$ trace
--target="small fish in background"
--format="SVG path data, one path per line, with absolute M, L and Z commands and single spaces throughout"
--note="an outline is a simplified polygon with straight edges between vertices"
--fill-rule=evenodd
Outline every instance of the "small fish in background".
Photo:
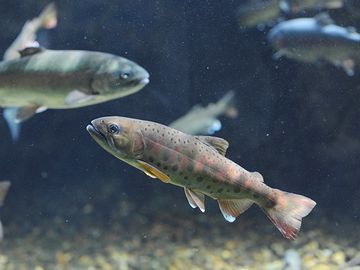
M 49 3 L 43 10 L 39 16 L 33 19 L 26 22 L 18 36 L 6 51 L 5 51 L 3 59 L 5 60 L 9 60 L 13 59 L 20 58 L 20 52 L 27 47 L 34 47 L 39 46 L 36 40 L 36 32 L 42 28 L 45 29 L 51 29 L 56 27 L 57 23 L 57 11 L 56 7 L 54 3 Z
M 242 4 L 238 9 L 237 14 L 238 21 L 240 26 L 251 27 L 255 27 L 262 28 L 267 25 L 274 23 L 280 15 L 281 11 L 278 0 L 252 0 Z
M 302 270 L 302 265 L 301 258 L 299 254 L 296 250 L 292 249 L 290 249 L 285 252 L 284 257 L 285 266 L 284 266 L 283 270 Z
M 289 13 L 297 13 L 304 10 L 309 9 L 335 9 L 342 8 L 344 5 L 343 0 L 284 0 L 280 1 L 280 6 L 283 11 Z
M 2 206 L 6 196 L 9 188 L 10 186 L 10 182 L 8 181 L 1 181 L 0 184 L 0 207 Z M 3 229 L 1 221 L 0 222 L 0 240 L 4 239 L 3 238 Z
M 250 172 L 225 157 L 226 152 L 229 145 L 227 141 L 217 137 L 189 135 L 169 127 L 154 122 L 114 116 L 95 119 L 87 126 L 87 130 L 94 140 L 105 150 L 119 159 L 140 170 L 152 178 L 157 178 L 166 183 L 170 183 L 183 188 L 187 199 L 191 207 L 205 211 L 205 196 L 217 200 L 222 214 L 227 221 L 232 222 L 242 213 L 248 209 L 253 203 L 257 204 L 284 236 L 288 239 L 295 239 L 300 229 L 302 218 L 308 215 L 316 204 L 313 200 L 303 196 L 274 189 L 266 185 L 260 173 L 256 172 Z
M 227 116 L 231 118 L 236 118 L 238 114 L 237 110 L 234 105 L 234 98 L 235 94 L 233 91 L 229 91 L 216 103 L 210 103 L 206 108 L 200 105 L 196 105 L 187 113 L 183 116 L 171 123 L 169 126 L 173 128 L 189 134 L 195 135 L 206 134 L 213 134 L 221 129 L 222 125 L 218 117 L 225 114 Z
M 65 109 L 76 108 L 100 103 L 126 96 L 135 93 L 144 87 L 149 81 L 149 75 L 147 71 L 137 64 L 125 58 L 111 54 L 99 52 L 74 50 L 48 50 L 41 48 L 33 47 L 20 51 L 22 58 L 0 62 L 0 107 L 4 107 L 4 116 L 10 128 L 11 133 L 14 140 L 18 139 L 20 123 L 36 114 L 49 109 Z
M 360 270 L 360 257 L 355 257 L 353 258 L 340 267 L 339 270 Z
M 283 56 L 303 62 L 316 63 L 323 61 L 330 63 L 337 66 L 341 66 L 349 76 L 354 75 L 354 68 L 359 56 L 360 40 L 360 35 L 354 28 L 350 27 L 346 28 L 335 25 L 334 23 L 326 13 L 322 13 L 312 18 L 302 18 L 294 19 L 282 22 L 272 28 L 268 35 L 268 39 L 271 44 L 277 51 L 273 57 L 277 59 Z

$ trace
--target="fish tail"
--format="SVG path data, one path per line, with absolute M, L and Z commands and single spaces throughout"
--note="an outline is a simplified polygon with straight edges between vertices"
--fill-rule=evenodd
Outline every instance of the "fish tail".
M 262 207 L 262 209 L 271 221 L 275 225 L 285 238 L 292 240 L 296 238 L 301 226 L 302 218 L 308 215 L 316 205 L 316 202 L 304 196 L 292 193 L 284 192 L 279 190 L 275 190 L 276 196 L 275 205 L 268 207 Z
M 57 10 L 56 6 L 54 2 L 53 2 L 49 4 L 48 4 L 41 13 L 38 18 L 39 18 L 41 24 L 41 28 L 42 27 L 46 29 L 50 29 L 56 27 L 57 23 Z

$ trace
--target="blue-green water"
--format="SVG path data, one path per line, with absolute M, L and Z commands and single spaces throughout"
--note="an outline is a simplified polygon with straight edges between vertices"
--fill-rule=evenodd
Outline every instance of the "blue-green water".
M 39 32 L 38 39 L 42 46 L 53 49 L 76 49 L 107 52 L 131 59 L 150 72 L 150 83 L 135 94 L 105 103 L 72 110 L 50 110 L 40 113 L 23 123 L 20 139 L 15 143 L 11 140 L 6 122 L 0 119 L 0 179 L 9 180 L 12 184 L 0 214 L 4 229 L 4 239 L 0 244 L 0 269 L 286 269 L 284 257 L 288 249 L 296 250 L 305 269 L 339 269 L 339 265 L 359 255 L 360 230 L 359 215 L 360 192 L 358 187 L 360 142 L 359 135 L 360 69 L 356 66 L 354 76 L 348 76 L 341 68 L 325 63 L 308 64 L 285 58 L 273 59 L 274 52 L 266 37 L 271 27 L 260 30 L 255 27 L 239 27 L 236 13 L 241 1 L 128 1 L 58 1 L 58 26 L 54 29 Z M 183 115 L 196 104 L 206 105 L 217 101 L 229 90 L 235 91 L 234 103 L 238 111 L 237 118 L 221 117 L 222 129 L 214 135 L 230 141 L 227 157 L 249 170 L 261 172 L 267 185 L 307 196 L 318 202 L 314 210 L 304 221 L 298 239 L 294 242 L 284 239 L 258 207 L 253 207 L 231 224 L 224 220 L 216 202 L 210 199 L 206 201 L 207 210 L 204 215 L 189 206 L 182 189 L 154 180 L 103 151 L 91 138 L 85 128 L 93 118 L 109 115 L 125 116 L 168 124 Z M 0 49 L 4 52 L 18 34 L 25 21 L 36 16 L 47 1 L 0 1 Z M 338 25 L 360 27 L 355 9 L 330 10 L 331 15 Z

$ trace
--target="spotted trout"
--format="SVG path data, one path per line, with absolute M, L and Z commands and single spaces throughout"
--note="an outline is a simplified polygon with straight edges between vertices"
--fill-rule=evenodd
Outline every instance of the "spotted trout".
M 153 122 L 121 117 L 112 116 L 95 119 L 87 126 L 87 130 L 95 141 L 108 152 L 123 161 L 139 169 L 152 178 L 157 178 L 164 182 L 183 187 L 190 206 L 205 211 L 205 205 L 204 200 L 206 196 L 218 201 L 221 212 L 227 221 L 232 222 L 242 213 L 248 209 L 253 203 L 257 204 L 285 237 L 289 239 L 295 239 L 300 229 L 302 218 L 308 215 L 316 204 L 313 200 L 306 197 L 272 188 L 266 185 L 260 173 L 248 171 L 224 156 L 229 145 L 227 141 L 221 138 L 206 136 L 197 136 L 189 135 L 172 128 Z
M 19 130 L 19 123 L 29 118 L 35 114 L 50 109 L 63 109 L 76 108 L 100 103 L 126 96 L 136 92 L 143 88 L 149 81 L 149 75 L 146 70 L 134 62 L 122 57 L 107 53 L 90 51 L 72 50 L 47 50 L 43 48 L 30 47 L 21 51 L 21 58 L 0 62 L 0 107 L 5 107 L 4 116 L 7 121 L 14 139 L 18 138 Z

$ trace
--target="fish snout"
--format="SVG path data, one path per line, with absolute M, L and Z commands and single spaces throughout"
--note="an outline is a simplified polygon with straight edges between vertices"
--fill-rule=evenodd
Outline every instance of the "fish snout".
M 150 82 L 149 78 L 150 76 L 148 72 L 149 71 L 147 71 L 143 68 L 139 66 L 138 66 L 136 70 L 136 79 L 140 84 L 145 85 L 149 83 Z

